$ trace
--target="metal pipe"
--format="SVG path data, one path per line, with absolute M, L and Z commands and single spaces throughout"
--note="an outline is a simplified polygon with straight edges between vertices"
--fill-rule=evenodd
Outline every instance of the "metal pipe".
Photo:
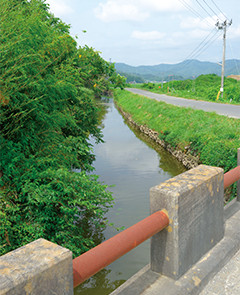
M 162 210 L 155 213 L 151 215 L 134 225 L 92 249 L 85 253 L 74 259 L 73 260 L 73 275 L 74 287 L 79 285 L 86 280 L 98 272 L 102 269 L 116 260 L 125 254 L 169 225 L 169 219 L 166 211 Z
M 237 166 L 237 167 L 231 170 L 224 174 L 224 189 L 228 187 L 237 181 L 240 180 L 240 166 Z

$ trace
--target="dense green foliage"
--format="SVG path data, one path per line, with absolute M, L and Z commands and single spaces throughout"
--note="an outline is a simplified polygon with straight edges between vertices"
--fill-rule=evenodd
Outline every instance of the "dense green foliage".
M 159 133 L 159 138 L 173 146 L 185 152 L 190 151 L 194 155 L 199 157 L 200 161 L 204 164 L 221 167 L 226 171 L 237 166 L 237 150 L 240 146 L 240 120 L 229 118 L 212 113 L 208 113 L 200 110 L 195 110 L 188 108 L 183 108 L 156 101 L 151 99 L 124 91 L 123 93 L 116 92 L 115 99 L 124 110 L 132 115 L 134 121 L 141 125 L 145 125 Z
M 141 87 L 139 88 L 150 90 L 157 93 L 163 93 L 167 94 L 181 97 L 198 99 L 210 101 L 216 101 L 220 87 L 221 83 L 221 78 L 214 74 L 209 75 L 202 75 L 197 78 L 193 80 L 175 81 L 171 81 L 167 83 L 146 83 L 137 87 Z M 240 81 L 235 80 L 230 78 L 225 78 L 224 87 L 224 94 L 223 99 L 220 95 L 217 101 L 222 102 L 230 102 L 240 104 Z
M 94 238 L 105 224 L 104 215 L 113 202 L 112 197 L 103 184 L 99 183 L 96 176 L 89 173 L 93 170 L 92 163 L 94 159 L 88 139 L 90 135 L 97 141 L 101 141 L 101 133 L 98 127 L 98 109 L 93 97 L 108 93 L 114 82 L 121 87 L 124 80 L 115 73 L 114 66 L 103 60 L 97 52 L 87 46 L 78 48 L 76 42 L 69 34 L 69 27 L 60 20 L 49 13 L 47 5 L 41 0 L 0 0 L 1 9 L 0 14 L 1 21 L 0 48 L 0 133 L 1 150 L 0 167 L 0 255 L 36 239 L 42 237 L 66 247 L 73 251 L 74 255 L 82 253 L 94 245 Z M 73 172 L 74 167 L 80 169 L 79 173 Z
M 120 75 L 125 77 L 126 79 L 126 83 L 143 83 L 146 81 L 143 78 L 137 75 L 131 74 L 120 72 L 118 72 Z

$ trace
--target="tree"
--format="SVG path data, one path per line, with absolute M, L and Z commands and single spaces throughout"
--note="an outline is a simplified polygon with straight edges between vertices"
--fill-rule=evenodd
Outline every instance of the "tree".
M 49 13 L 48 6 L 42 0 L 20 1 L 0 0 L 1 7 L 0 61 L 0 134 L 1 148 L 0 169 L 2 177 L 0 179 L 0 254 L 5 253 L 33 240 L 42 237 L 66 247 L 73 251 L 74 255 L 78 255 L 94 245 L 94 238 L 105 225 L 104 216 L 113 201 L 111 194 L 106 190 L 106 186 L 98 182 L 98 177 L 87 172 L 93 171 L 92 164 L 94 157 L 88 139 L 91 134 L 97 142 L 101 140 L 101 133 L 97 123 L 98 111 L 94 98 L 96 94 L 100 96 L 102 92 L 110 88 L 109 80 L 114 71 L 93 49 L 86 47 L 78 49 L 76 41 L 69 35 L 69 27 L 60 20 Z M 80 173 L 74 172 L 74 168 L 82 169 Z

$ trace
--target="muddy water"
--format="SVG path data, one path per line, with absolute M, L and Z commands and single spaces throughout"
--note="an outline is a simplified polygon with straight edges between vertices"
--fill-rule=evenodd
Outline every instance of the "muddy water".
M 102 123 L 104 139 L 105 142 L 94 146 L 94 152 L 96 156 L 96 160 L 94 163 L 95 173 L 100 176 L 100 180 L 106 184 L 115 186 L 110 188 L 115 199 L 115 206 L 108 212 L 107 217 L 110 223 L 114 223 L 114 227 L 108 227 L 103 233 L 105 238 L 108 239 L 117 233 L 115 227 L 128 227 L 143 219 L 149 215 L 149 189 L 154 186 L 187 170 L 176 159 L 163 149 L 157 146 L 142 134 L 132 129 L 125 123 L 123 118 L 114 105 L 113 101 L 110 101 L 104 105 L 106 111 Z M 141 245 L 113 263 L 83 284 L 75 289 L 74 294 L 89 295 L 105 295 L 110 293 L 144 266 L 149 263 L 150 249 L 150 242 L 147 241 Z

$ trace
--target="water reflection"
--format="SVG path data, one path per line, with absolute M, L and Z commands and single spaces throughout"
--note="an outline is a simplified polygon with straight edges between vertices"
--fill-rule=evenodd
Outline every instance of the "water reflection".
M 144 141 L 146 145 L 150 148 L 155 150 L 158 154 L 159 166 L 159 168 L 165 172 L 170 173 L 173 177 L 177 175 L 186 171 L 186 168 L 175 158 L 170 155 L 168 151 L 167 151 L 162 147 L 157 144 L 154 140 L 150 138 L 146 135 L 142 133 L 137 129 L 131 125 L 127 123 L 126 123 L 132 130 L 137 138 L 138 138 L 142 141 Z
M 104 295 L 109 294 L 112 292 L 123 283 L 126 281 L 124 280 L 120 280 L 112 281 L 107 277 L 111 270 L 104 269 L 92 277 L 83 284 L 74 290 L 75 295 L 79 294 L 80 295 L 84 294 L 89 295 Z
M 110 223 L 114 223 L 115 227 L 128 227 L 136 223 L 149 215 L 149 189 L 154 186 L 186 170 L 179 162 L 163 149 L 157 146 L 145 136 L 134 129 L 130 129 L 114 105 L 110 100 L 105 106 L 101 115 L 104 139 L 104 143 L 94 145 L 94 153 L 96 157 L 94 164 L 96 174 L 100 176 L 100 180 L 109 185 L 115 185 L 109 189 L 113 192 L 116 203 L 114 207 L 109 210 L 107 217 Z M 118 286 L 147 264 L 149 263 L 150 249 L 149 241 L 147 241 L 110 265 L 104 270 L 76 289 L 75 294 L 87 295 L 91 294 L 104 295 L 109 294 Z M 103 233 L 105 238 L 108 239 L 117 233 L 115 228 L 111 227 L 107 227 Z

